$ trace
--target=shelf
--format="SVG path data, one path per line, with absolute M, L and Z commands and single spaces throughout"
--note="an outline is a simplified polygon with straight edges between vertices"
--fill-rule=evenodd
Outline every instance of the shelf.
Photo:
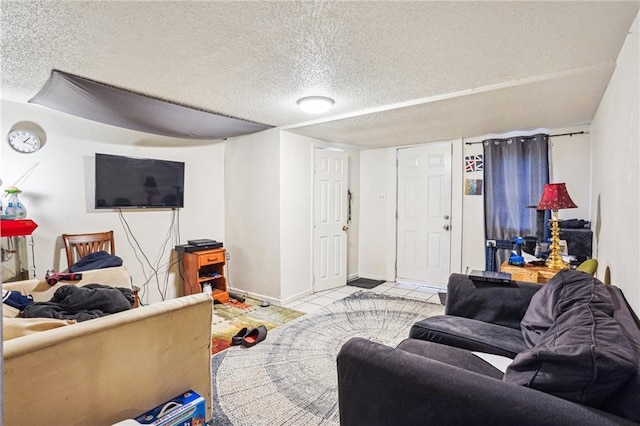
M 2 219 L 0 227 L 0 236 L 4 237 L 27 236 L 31 235 L 38 225 L 30 219 L 18 219 L 8 220 Z
M 218 289 L 214 289 L 211 294 L 212 299 L 217 300 L 222 303 L 227 303 L 229 300 L 229 296 L 227 291 L 225 291 Z
M 198 282 L 201 283 L 216 280 L 224 278 L 224 276 L 220 275 L 219 276 L 213 277 L 200 277 L 198 278 Z
M 212 289 L 211 297 L 216 300 L 222 303 L 227 303 L 229 299 L 228 292 L 227 281 L 225 275 L 225 268 L 226 257 L 224 248 L 183 253 L 182 255 L 184 290 L 185 295 L 198 293 L 203 291 L 203 286 L 206 282 L 211 285 Z

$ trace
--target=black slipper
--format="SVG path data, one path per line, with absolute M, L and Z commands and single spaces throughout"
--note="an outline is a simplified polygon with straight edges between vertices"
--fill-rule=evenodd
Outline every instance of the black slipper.
M 233 346 L 242 344 L 243 340 L 243 338 L 247 335 L 248 329 L 247 327 L 244 327 L 235 335 L 232 338 L 231 345 Z
M 245 347 L 251 347 L 260 342 L 265 340 L 267 333 L 267 329 L 263 324 L 258 327 L 253 329 L 246 334 L 242 340 L 242 345 Z

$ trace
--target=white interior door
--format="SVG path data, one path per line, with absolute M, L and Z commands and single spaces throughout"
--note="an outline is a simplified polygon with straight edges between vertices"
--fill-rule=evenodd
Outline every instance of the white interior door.
M 347 217 L 348 161 L 346 153 L 316 148 L 314 158 L 314 280 L 313 290 L 316 292 L 346 285 L 347 267 Z
M 450 271 L 450 254 L 451 238 L 450 234 L 451 198 L 451 144 L 446 143 L 399 149 L 397 153 L 398 165 L 397 246 L 397 280 L 441 286 L 446 285 Z

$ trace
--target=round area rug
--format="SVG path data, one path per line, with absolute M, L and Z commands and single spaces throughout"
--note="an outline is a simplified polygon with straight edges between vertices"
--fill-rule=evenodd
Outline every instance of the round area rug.
M 214 402 L 213 425 L 251 426 L 292 425 L 339 425 L 336 356 L 343 344 L 352 337 L 361 337 L 394 347 L 407 337 L 413 323 L 427 317 L 444 313 L 443 306 L 422 301 L 364 291 L 360 291 L 315 312 L 301 317 L 269 332 L 266 340 L 251 348 L 233 347 L 212 357 L 213 373 L 213 396 Z

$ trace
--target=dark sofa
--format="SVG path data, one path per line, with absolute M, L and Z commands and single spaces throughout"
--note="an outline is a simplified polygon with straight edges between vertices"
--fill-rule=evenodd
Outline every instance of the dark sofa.
M 594 425 L 637 424 L 640 420 L 640 331 L 637 318 L 617 287 L 604 285 L 587 274 L 573 271 L 562 271 L 545 287 L 536 284 L 516 283 L 507 286 L 473 283 L 466 275 L 454 274 L 449 279 L 445 315 L 428 318 L 414 324 L 407 339 L 394 348 L 360 338 L 352 338 L 342 348 L 337 357 L 340 419 L 342 425 L 452 425 L 479 424 L 512 425 Z M 471 351 L 495 354 L 514 359 L 504 373 L 475 355 Z

